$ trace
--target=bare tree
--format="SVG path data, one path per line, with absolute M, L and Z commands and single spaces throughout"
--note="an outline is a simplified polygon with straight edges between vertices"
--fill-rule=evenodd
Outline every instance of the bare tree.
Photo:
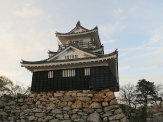
M 13 83 L 8 77 L 4 76 L 0 76 L 0 96 L 2 96 L 4 94 L 8 94 L 10 91 L 10 87 L 13 86 Z
M 16 94 L 22 94 L 26 95 L 30 93 L 30 87 L 24 87 L 23 84 L 22 84 L 19 82 L 17 82 L 13 83 L 10 79 L 5 76 L 0 76 L 0 96 L 4 95 L 2 94 L 7 94 L 14 97 L 18 95 Z
M 136 99 L 136 89 L 135 85 L 134 85 L 130 83 L 128 84 L 127 84 L 123 86 L 120 88 L 119 99 L 122 103 L 129 105 L 131 107 L 137 108 L 136 107 L 137 105 L 135 101 Z

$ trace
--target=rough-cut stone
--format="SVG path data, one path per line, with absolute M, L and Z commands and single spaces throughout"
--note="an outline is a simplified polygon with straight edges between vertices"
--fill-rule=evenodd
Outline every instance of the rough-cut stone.
M 65 102 L 71 101 L 75 101 L 76 99 L 74 97 L 70 96 L 64 96 L 62 100 L 63 101 L 67 101 Z
M 125 117 L 121 119 L 120 122 L 128 122 L 126 117 Z M 157 122 L 159 122 L 158 120 Z
M 57 114 L 56 117 L 60 119 L 63 119 L 63 115 L 61 114 Z
M 79 97 L 86 96 L 88 95 L 84 93 L 77 93 L 78 98 Z
M 83 116 L 88 115 L 86 113 L 82 112 L 77 112 L 78 115 L 83 115 L 81 116 L 85 115 Z
M 12 121 L 16 120 L 16 117 L 14 116 L 10 117 L 8 117 L 8 120 Z
M 102 106 L 104 106 L 104 107 L 109 105 L 108 102 L 102 102 Z
M 18 98 L 18 102 L 22 103 L 24 101 L 21 97 L 19 100 Z
M 62 115 L 65 117 L 63 118 L 67 120 L 68 118 L 69 120 L 69 115 L 67 114 Z
M 41 103 L 42 106 L 46 106 L 46 102 L 44 101 L 42 102 Z
M 99 114 L 97 113 L 93 113 L 89 115 L 87 119 L 87 122 L 102 122 L 102 121 Z
M 83 111 L 89 114 L 89 113 L 93 113 L 94 111 L 94 109 L 92 108 L 86 108 L 84 109 L 83 110 Z
M 50 104 L 46 104 L 46 108 L 47 110 L 51 110 L 54 109 L 55 105 L 51 103 Z
M 89 97 L 79 97 L 76 99 L 79 99 L 81 101 L 87 102 L 91 100 L 91 98 Z
M 1 109 L 5 108 L 6 103 L 2 101 L 0 101 L 0 108 L 3 108 Z
M 28 117 L 29 121 L 31 121 L 35 120 L 35 116 L 30 116 Z
M 114 99 L 110 101 L 110 106 L 118 104 L 117 100 L 115 99 Z
M 67 104 L 67 102 L 61 102 L 57 104 L 59 105 L 57 106 L 61 107 L 65 107 Z
M 54 101 L 59 99 L 58 98 L 49 98 L 50 101 Z
M 109 95 L 111 96 L 107 96 L 104 100 L 104 102 L 108 102 L 116 98 L 115 97 L 114 95 Z
M 102 102 L 103 100 L 103 98 L 99 96 L 97 96 L 93 98 L 92 101 L 95 102 Z
M 45 116 L 45 113 L 35 113 L 36 118 L 37 117 L 40 117 L 41 118 Z
M 38 108 L 37 108 L 32 111 L 35 113 L 41 113 L 42 111 L 42 109 Z
M 11 102 L 7 103 L 7 105 L 15 105 L 17 103 L 13 101 L 9 101 Z
M 73 103 L 71 107 L 74 109 L 75 108 L 82 108 L 82 102 L 80 100 L 76 100 L 74 104 Z
M 54 114 L 58 114 L 63 113 L 58 109 L 53 109 L 51 112 Z
M 7 113 L 2 111 L 1 113 L 0 111 L 0 115 L 5 116 L 9 115 Z
M 53 120 L 49 120 L 49 122 L 59 122 L 59 120 L 57 119 L 51 119 Z
M 108 122 L 108 117 L 104 117 L 103 120 L 103 122 Z
M 114 112 L 114 114 L 118 114 L 122 113 L 122 109 L 120 107 L 118 110 L 117 108 Z
M 49 121 L 50 120 L 54 118 L 51 116 L 46 116 L 45 119 L 47 121 Z
M 109 117 L 109 119 L 110 121 L 115 120 L 121 119 L 125 117 L 126 116 L 122 113 L 120 114 L 119 114 Z
M 80 119 L 80 115 L 76 114 L 74 114 L 71 116 L 71 120 Z
M 85 108 L 88 108 L 89 107 L 89 103 L 87 102 L 82 102 L 82 106 Z
M 91 108 L 102 108 L 101 104 L 99 103 L 94 102 L 91 104 Z
M 39 101 L 38 101 L 34 104 L 39 105 L 42 103 Z
M 67 107 L 63 107 L 63 110 L 69 111 L 71 109 L 68 105 Z
M 59 121 L 62 122 L 71 122 L 71 120 L 61 120 L 63 121 Z
M 54 93 L 54 97 L 62 97 L 63 95 L 63 93 Z
M 106 91 L 106 96 L 110 96 L 114 95 L 114 92 L 110 91 L 108 91 L 107 93 Z
M 124 122 L 126 121 L 126 117 L 122 114 L 122 111 L 119 106 L 115 99 L 114 99 L 109 102 L 102 101 L 106 98 L 111 97 L 112 93 L 113 92 L 102 90 L 89 90 L 81 91 L 83 90 L 78 90 L 76 91 L 58 91 L 55 93 L 51 92 L 47 93 L 46 92 L 37 94 L 38 93 L 27 95 L 29 96 L 21 96 L 17 98 L 9 98 L 11 99 L 6 98 L 2 100 L 4 98 L 0 98 L 0 111 L 0 118 L 4 122 L 10 121 L 21 122 L 31 121 L 46 122 L 72 122 L 70 121 L 77 122 L 107 122 L 111 118 L 110 122 Z M 1 105 L 2 102 L 7 105 Z M 139 113 L 140 112 L 134 114 L 136 114 L 136 117 Z M 158 112 L 155 115 L 159 115 L 161 114 L 157 114 Z

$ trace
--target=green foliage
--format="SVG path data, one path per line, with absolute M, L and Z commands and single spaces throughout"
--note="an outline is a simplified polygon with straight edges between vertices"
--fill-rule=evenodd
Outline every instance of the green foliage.
M 146 106 L 150 103 L 152 104 L 155 99 L 157 98 L 157 94 L 156 89 L 154 83 L 155 82 L 150 82 L 145 80 L 147 79 L 142 79 L 141 81 L 140 79 L 136 86 L 137 89 L 135 90 L 138 92 L 137 97 L 136 103 L 137 101 L 138 103 L 144 105 L 142 106 Z

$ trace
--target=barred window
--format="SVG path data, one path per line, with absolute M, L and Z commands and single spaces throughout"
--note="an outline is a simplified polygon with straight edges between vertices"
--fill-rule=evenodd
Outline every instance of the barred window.
M 62 70 L 62 77 L 74 77 L 75 75 L 75 69 L 65 69 L 67 70 Z
M 85 68 L 85 76 L 89 76 L 90 74 L 90 68 Z
M 53 78 L 53 71 L 48 71 L 48 78 Z
M 78 55 L 69 55 L 64 57 L 66 58 L 64 59 L 77 59 L 78 57 Z

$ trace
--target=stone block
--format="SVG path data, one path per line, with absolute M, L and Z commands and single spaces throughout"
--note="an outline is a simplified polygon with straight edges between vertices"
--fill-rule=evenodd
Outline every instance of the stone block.
M 89 106 L 92 108 L 102 108 L 101 104 L 99 103 L 94 102 Z
M 110 121 L 115 120 L 121 119 L 125 117 L 125 116 L 122 112 L 121 114 L 113 115 L 115 116 L 110 116 L 109 119 Z
M 114 106 L 110 106 L 104 107 L 104 110 L 105 112 L 110 111 L 110 110 L 119 108 L 119 105 L 112 105 Z
M 53 109 L 51 112 L 54 114 L 61 114 L 62 112 L 62 111 L 56 108 L 57 109 Z
M 65 102 L 71 101 L 75 101 L 76 99 L 74 97 L 70 96 L 64 96 L 62 100 L 63 101 L 67 101 Z
M 114 100 L 111 100 L 109 104 L 110 104 L 110 106 L 118 104 L 117 100 L 116 99 L 112 99 Z
M 62 97 L 63 95 L 63 93 L 54 93 L 54 97 Z
M 64 107 L 67 106 L 67 102 L 62 102 L 58 103 L 59 108 L 60 107 Z
M 82 108 L 82 102 L 80 100 L 76 100 L 75 103 L 73 103 L 71 107 L 73 108 L 71 109 L 78 108 Z
M 79 99 L 81 101 L 87 102 L 91 100 L 91 98 L 86 96 L 84 97 L 80 97 L 76 98 Z
M 104 106 L 104 107 L 109 105 L 108 102 L 102 102 L 102 106 Z
M 35 120 L 35 116 L 30 116 L 29 115 L 28 120 L 31 121 Z
M 109 95 L 111 96 L 107 96 L 104 100 L 104 102 L 109 102 L 114 99 L 115 99 L 115 96 L 113 95 Z
M 103 98 L 99 96 L 97 96 L 93 98 L 92 101 L 95 102 L 102 102 L 103 100 Z
M 99 114 L 97 113 L 93 113 L 89 115 L 87 119 L 87 122 L 102 122 L 102 121 Z
M 35 113 L 35 116 L 41 118 L 43 118 L 45 115 L 45 113 Z
M 71 120 L 80 119 L 81 116 L 77 114 L 73 114 L 71 117 Z

